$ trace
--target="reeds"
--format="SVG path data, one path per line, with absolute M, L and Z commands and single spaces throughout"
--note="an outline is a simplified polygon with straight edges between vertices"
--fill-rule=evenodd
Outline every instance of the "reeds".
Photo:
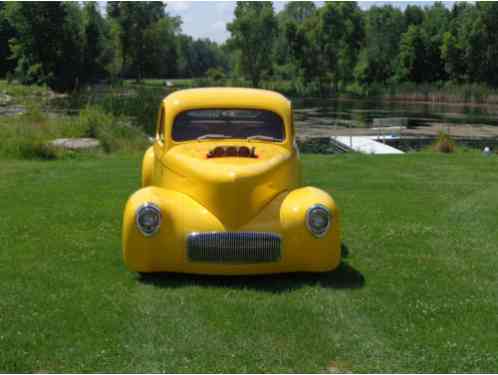
M 424 84 L 404 83 L 386 86 L 378 85 L 372 85 L 367 92 L 367 96 L 373 97 L 377 97 L 388 100 L 413 101 L 454 103 L 471 104 L 498 104 L 498 89 L 491 88 L 485 85 L 476 83 L 470 84 L 457 84 L 447 82 L 443 83 L 428 83 Z

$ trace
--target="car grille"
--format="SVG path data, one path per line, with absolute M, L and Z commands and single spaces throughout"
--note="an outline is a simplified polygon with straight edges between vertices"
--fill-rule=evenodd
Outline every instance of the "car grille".
M 196 262 L 231 263 L 251 263 L 274 262 L 279 261 L 281 254 L 281 240 L 279 235 L 273 233 L 259 232 L 209 232 L 205 233 L 193 233 L 188 236 L 187 243 L 187 251 L 189 260 Z

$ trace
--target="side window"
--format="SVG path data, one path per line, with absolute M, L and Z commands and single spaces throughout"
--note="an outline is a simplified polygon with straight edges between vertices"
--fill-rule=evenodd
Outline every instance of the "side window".
M 164 143 L 164 135 L 165 137 L 164 131 L 165 111 L 164 106 L 161 106 L 159 117 L 158 130 L 158 138 L 161 143 Z

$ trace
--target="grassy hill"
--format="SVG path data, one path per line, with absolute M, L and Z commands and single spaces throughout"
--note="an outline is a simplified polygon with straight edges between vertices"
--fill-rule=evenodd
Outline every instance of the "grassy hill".
M 143 281 L 123 267 L 120 251 L 121 214 L 127 197 L 138 187 L 140 157 L 104 156 L 51 161 L 0 160 L 0 244 L 0 286 L 0 372 L 308 372 L 331 371 L 375 372 L 494 372 L 498 367 L 496 352 L 496 330 L 498 326 L 498 157 L 486 158 L 478 154 L 439 155 L 419 153 L 400 156 L 378 156 L 346 155 L 335 157 L 305 155 L 304 160 L 305 183 L 329 190 L 343 211 L 343 237 L 350 255 L 338 271 L 324 275 L 290 275 L 230 278 L 170 275 Z

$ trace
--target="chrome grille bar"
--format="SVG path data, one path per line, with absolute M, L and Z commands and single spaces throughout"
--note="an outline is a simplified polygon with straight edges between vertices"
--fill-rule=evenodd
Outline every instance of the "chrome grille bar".
M 273 233 L 263 232 L 205 232 L 203 233 L 191 233 L 187 238 L 187 255 L 190 261 L 197 262 L 228 263 L 250 263 L 275 262 L 279 260 L 281 255 L 281 239 L 279 235 Z

